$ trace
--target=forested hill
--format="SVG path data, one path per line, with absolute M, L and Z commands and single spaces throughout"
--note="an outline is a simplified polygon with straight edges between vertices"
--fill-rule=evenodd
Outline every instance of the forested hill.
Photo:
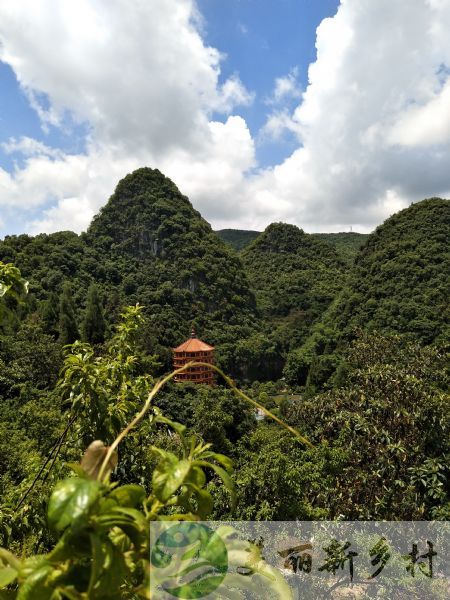
M 121 289 L 128 303 L 141 302 L 150 310 L 156 331 L 164 344 L 172 345 L 188 333 L 192 323 L 214 344 L 224 339 L 221 323 L 227 323 L 229 331 L 253 324 L 255 313 L 255 301 L 239 259 L 216 235 L 186 197 L 182 195 L 174 184 L 157 170 L 144 168 L 136 171 L 119 182 L 114 194 L 90 226 L 85 237 L 86 243 L 101 255 L 121 266 Z
M 290 380 L 305 383 L 305 366 L 310 366 L 309 380 L 319 384 L 328 378 L 339 363 L 339 356 L 357 330 L 376 331 L 387 334 L 403 334 L 424 344 L 444 344 L 449 342 L 449 306 L 450 288 L 448 275 L 450 271 L 450 256 L 448 243 L 450 238 L 450 201 L 437 198 L 432 198 L 414 204 L 389 218 L 370 235 L 358 255 L 347 285 L 324 316 L 303 348 L 292 353 L 288 360 L 287 375 Z
M 235 376 L 247 379 L 279 379 L 287 352 L 291 351 L 286 372 L 291 383 L 303 384 L 311 361 L 319 361 L 320 380 L 326 378 L 338 364 L 339 345 L 350 339 L 355 328 L 410 334 L 426 344 L 445 339 L 448 263 L 449 201 L 433 199 L 420 202 L 390 218 L 366 239 L 360 234 L 307 234 L 295 226 L 279 223 L 270 225 L 237 255 L 214 231 L 168 178 L 158 171 L 143 167 L 124 178 L 84 235 L 64 231 L 52 234 L 8 236 L 0 243 L 0 260 L 17 265 L 30 283 L 30 293 L 17 321 L 30 322 L 61 344 L 81 334 L 89 311 L 105 310 L 106 330 L 99 333 L 99 339 L 107 338 L 122 306 L 139 303 L 146 307 L 147 325 L 141 332 L 146 352 L 157 352 L 165 369 L 170 366 L 170 348 L 188 336 L 192 324 L 203 338 L 217 346 L 219 363 Z M 61 310 L 70 313 L 70 332 L 61 334 Z M 258 233 L 233 230 L 234 244 Z M 96 308 L 88 305 L 88 290 L 94 282 L 98 288 L 89 291 Z M 350 257 L 363 242 L 354 266 Z M 296 376 L 298 364 L 303 376 Z
M 449 245 L 450 235 L 450 201 L 433 198 L 415 204 L 391 217 L 371 234 L 357 257 L 349 288 L 340 300 L 336 310 L 337 325 L 343 330 L 356 327 L 391 332 L 409 333 L 426 344 L 446 338 L 450 291 L 449 283 L 450 263 Z
M 343 263 L 332 246 L 304 232 L 296 226 L 280 223 L 270 224 L 241 254 L 244 265 L 252 286 L 256 293 L 258 306 L 266 326 L 284 349 L 294 346 L 306 336 L 312 323 L 320 317 L 343 285 L 345 268 Z
M 358 251 L 367 239 L 368 235 L 355 232 L 342 232 L 338 233 L 317 233 L 311 234 L 313 238 L 319 239 L 333 246 L 336 250 L 339 256 L 348 264 L 352 263 Z M 224 229 L 216 231 L 217 235 L 237 251 L 240 251 L 247 247 L 261 232 L 250 230 Z
M 80 236 L 67 232 L 31 237 L 27 235 L 8 236 L 0 244 L 0 260 L 16 264 L 26 279 L 30 281 L 29 310 L 45 314 L 48 333 L 57 329 L 59 297 L 64 283 L 70 282 L 78 322 L 83 320 L 88 287 L 94 280 L 98 285 L 108 320 L 114 320 L 122 305 L 139 303 L 145 306 L 150 319 L 147 337 L 149 346 L 168 349 L 186 338 L 193 323 L 204 338 L 214 344 L 229 343 L 246 336 L 255 329 L 255 300 L 238 257 L 217 235 L 172 182 L 157 170 L 142 168 L 125 177 L 117 186 L 115 192 L 94 220 L 86 233 Z

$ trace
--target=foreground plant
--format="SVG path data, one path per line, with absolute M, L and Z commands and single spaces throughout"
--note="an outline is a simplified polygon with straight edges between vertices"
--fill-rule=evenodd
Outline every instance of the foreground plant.
M 19 269 L 12 264 L 0 261 L 0 325 L 11 319 L 12 313 L 7 303 L 9 300 L 18 304 L 21 302 L 28 291 L 28 282 L 22 278 Z
M 228 491 L 233 505 L 236 493 L 231 479 L 232 463 L 228 457 L 211 451 L 211 445 L 187 433 L 184 426 L 166 418 L 152 402 L 159 390 L 177 374 L 198 363 L 191 363 L 155 382 L 147 375 L 134 376 L 132 371 L 138 359 L 133 352 L 132 339 L 140 320 L 140 307 L 128 307 L 109 348 L 103 356 L 97 358 L 89 344 L 76 343 L 69 347 L 59 389 L 71 404 L 68 425 L 64 433 L 73 447 L 78 440 L 94 439 L 100 432 L 108 445 L 98 439 L 90 443 L 80 463 L 68 464 L 76 475 L 57 482 L 49 499 L 47 512 L 48 524 L 57 542 L 49 553 L 19 559 L 6 549 L 0 549 L 0 598 L 14 598 L 18 600 L 70 600 L 140 598 L 150 598 L 149 574 L 150 522 L 157 520 L 188 520 L 195 521 L 207 519 L 213 509 L 213 499 L 206 486 L 211 477 L 221 482 Z M 118 447 L 127 449 L 127 442 L 138 446 L 140 439 L 133 439 L 139 424 L 145 431 L 148 448 L 156 462 L 148 482 L 120 484 L 111 481 L 111 474 L 115 469 L 122 474 L 121 465 L 131 468 L 126 450 L 118 462 Z M 153 444 L 155 433 L 160 428 L 168 430 L 178 443 L 178 454 Z M 304 443 L 310 443 L 257 403 L 235 388 L 232 381 L 217 369 L 238 394 L 286 427 Z M 56 461 L 62 440 L 56 451 L 52 465 Z M 29 491 L 34 489 L 36 478 Z M 140 402 L 142 407 L 136 414 Z

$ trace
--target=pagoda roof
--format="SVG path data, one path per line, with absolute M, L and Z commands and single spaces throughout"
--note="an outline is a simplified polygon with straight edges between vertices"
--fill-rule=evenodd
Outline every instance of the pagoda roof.
M 177 347 L 172 350 L 175 352 L 197 352 L 204 351 L 202 352 L 214 350 L 214 347 L 200 340 L 196 337 L 192 337 L 187 340 Z

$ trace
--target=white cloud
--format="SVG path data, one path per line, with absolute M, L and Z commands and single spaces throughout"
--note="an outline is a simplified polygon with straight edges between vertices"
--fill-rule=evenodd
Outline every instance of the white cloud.
M 449 77 L 450 47 L 446 33 L 450 28 L 450 0 L 406 0 L 394 2 L 387 0 L 344 0 L 335 17 L 323 21 L 317 31 L 317 61 L 309 67 L 309 84 L 298 107 L 291 115 L 277 115 L 266 125 L 276 132 L 287 127 L 299 135 L 300 146 L 288 159 L 253 182 L 252 194 L 256 204 L 261 196 L 266 204 L 269 189 L 274 207 L 281 197 L 285 202 L 281 217 L 303 225 L 308 229 L 349 227 L 370 229 L 392 213 L 416 200 L 435 195 L 449 196 L 450 190 L 450 82 Z
M 267 138 L 277 140 L 281 139 L 286 130 L 296 134 L 298 127 L 288 107 L 291 105 L 293 100 L 298 100 L 302 95 L 302 91 L 298 79 L 298 67 L 294 67 L 286 76 L 277 78 L 275 80 L 273 92 L 265 101 L 268 106 L 272 106 L 273 110 L 269 113 L 260 133 L 260 139 L 264 140 Z
M 298 67 L 294 67 L 286 76 L 276 78 L 272 97 L 267 100 L 268 104 L 277 104 L 288 98 L 300 98 L 302 91 L 298 81 Z
M 267 137 L 271 139 L 277 140 L 281 139 L 285 132 L 289 131 L 294 133 L 298 133 L 298 125 L 292 117 L 289 111 L 286 109 L 277 110 L 270 113 L 261 131 L 261 139 L 265 139 Z
M 323 21 L 317 31 L 317 59 L 309 68 L 309 84 L 300 97 L 296 71 L 276 80 L 271 97 L 274 109 L 263 131 L 275 137 L 288 129 L 298 137 L 298 148 L 281 164 L 257 172 L 254 143 L 244 119 L 233 114 L 236 104 L 248 105 L 253 97 L 236 75 L 221 82 L 220 69 L 224 55 L 204 43 L 199 13 L 193 0 L 113 0 L 107 3 L 100 0 L 60 0 L 21 0 L 0 3 L 0 59 L 10 64 L 45 126 L 65 126 L 66 115 L 89 126 L 86 154 L 66 154 L 29 138 L 8 141 L 3 150 L 24 155 L 24 163 L 9 172 L 0 169 L 0 206 L 18 208 L 28 223 L 27 210 L 42 206 L 47 212 L 28 224 L 29 230 L 82 229 L 111 193 L 118 180 L 133 169 L 145 165 L 157 167 L 173 179 L 199 210 L 218 227 L 230 226 L 260 228 L 275 220 L 293 221 L 308 230 L 370 229 L 395 210 L 425 196 L 450 194 L 450 43 L 450 0 L 343 0 L 335 17 Z M 212 119 L 219 110 L 224 116 L 224 123 Z M 296 96 L 298 105 L 294 111 L 288 109 Z
M 220 93 L 217 98 L 216 102 L 212 104 L 213 108 L 217 111 L 224 113 L 230 113 L 236 105 L 248 105 L 252 103 L 254 98 L 254 94 L 247 91 L 237 75 L 235 75 L 225 81 L 225 83 L 220 87 Z
M 21 152 L 27 158 L 24 168 L 17 168 L 11 173 L 1 172 L 0 204 L 36 207 L 53 199 L 55 205 L 46 214 L 45 218 L 31 225 L 33 232 L 39 225 L 49 230 L 60 226 L 71 209 L 75 218 L 67 220 L 66 227 L 84 228 L 91 216 L 105 201 L 117 181 L 130 170 L 145 164 L 162 169 L 180 183 L 184 192 L 202 188 L 208 181 L 210 202 L 216 195 L 217 182 L 233 190 L 233 180 L 242 178 L 242 168 L 254 163 L 254 147 L 243 119 L 229 119 L 223 124 L 210 121 L 213 112 L 231 113 L 235 105 L 251 103 L 253 97 L 236 75 L 220 82 L 220 63 L 224 58 L 219 51 L 204 44 L 200 34 L 201 24 L 195 3 L 191 0 L 153 0 L 146 2 L 115 0 L 107 3 L 85 0 L 75 3 L 63 0 L 56 11 L 53 0 L 22 0 L 0 5 L 0 59 L 10 64 L 45 126 L 63 125 L 67 110 L 77 122 L 88 122 L 90 129 L 86 155 L 65 155 L 49 149 L 40 142 L 26 138 L 19 141 L 12 139 L 4 145 L 4 150 L 11 153 Z M 186 173 L 191 162 L 199 178 L 192 183 Z M 224 181 L 223 173 L 231 175 L 229 182 Z M 73 198 L 81 199 L 78 207 Z
M 6 154 L 16 154 L 18 153 L 23 156 L 47 156 L 57 158 L 62 158 L 64 154 L 60 149 L 51 148 L 42 142 L 29 137 L 24 136 L 19 139 L 11 138 L 6 142 L 2 143 L 1 146 Z
M 402 114 L 391 130 L 389 137 L 389 141 L 394 144 L 396 143 L 405 146 L 426 146 L 449 143 L 450 141 L 450 80 L 448 80 L 442 89 L 431 97 L 429 101 L 424 104 L 411 107 Z
M 55 206 L 45 211 L 41 218 L 31 222 L 29 230 L 31 234 L 37 234 L 44 231 L 48 233 L 65 230 L 69 227 L 70 231 L 80 231 L 85 229 L 95 214 L 87 198 L 73 197 L 75 198 L 64 198 Z

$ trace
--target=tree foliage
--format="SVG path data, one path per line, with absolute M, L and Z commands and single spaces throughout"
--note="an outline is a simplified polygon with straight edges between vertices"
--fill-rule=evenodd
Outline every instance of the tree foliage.
M 426 345 L 434 344 L 445 345 L 449 340 L 449 317 L 448 300 L 450 289 L 447 274 L 450 270 L 450 256 L 448 252 L 448 240 L 450 236 L 450 203 L 446 200 L 432 198 L 415 204 L 391 217 L 370 235 L 358 255 L 345 285 L 318 322 L 314 324 L 304 345 L 295 349 L 287 361 L 286 374 L 292 383 L 304 383 L 302 368 L 299 377 L 295 377 L 295 363 L 304 363 L 306 359 L 312 369 L 308 374 L 316 389 L 320 389 L 327 381 L 341 361 L 343 351 L 358 329 L 377 331 L 388 334 L 404 334 Z
M 239 254 L 223 243 L 169 179 L 153 169 L 141 169 L 123 179 L 86 234 L 78 236 L 69 232 L 36 236 L 10 236 L 0 243 L 0 422 L 0 546 L 0 583 L 10 586 L 6 597 L 33 598 L 141 597 L 146 587 L 149 520 L 162 518 L 275 519 L 449 519 L 449 400 L 444 350 L 448 339 L 448 264 L 449 202 L 435 198 L 418 203 L 386 220 L 359 249 L 354 266 L 351 258 L 362 239 L 349 233 L 328 241 L 285 224 L 272 224 Z M 252 399 L 224 389 L 225 375 L 216 387 L 172 384 L 158 378 L 171 364 L 171 348 L 187 336 L 193 323 L 203 338 L 216 346 L 217 364 L 248 385 Z M 254 411 L 258 409 L 307 433 L 315 445 L 302 444 Z M 78 323 L 83 323 L 83 341 L 78 340 Z
M 96 284 L 91 284 L 88 291 L 87 298 L 87 303 L 84 317 L 82 330 L 83 334 L 83 339 L 93 344 L 103 343 L 105 340 L 106 322 L 105 321 L 103 307 L 98 288 Z
M 63 287 L 59 305 L 59 340 L 62 345 L 71 344 L 77 340 L 80 336 L 76 317 L 75 313 L 75 309 L 72 298 L 72 289 L 70 284 L 66 283 Z
M 304 342 L 312 326 L 322 315 L 344 283 L 345 277 L 345 267 L 332 247 L 292 225 L 277 223 L 270 226 L 243 251 L 242 258 L 251 283 L 256 292 L 258 307 L 265 324 L 265 328 L 281 355 Z
M 450 495 L 449 462 L 450 418 L 450 400 L 444 355 L 435 349 L 426 348 L 403 337 L 362 334 L 347 352 L 339 374 L 341 381 L 334 389 L 306 400 L 293 402 L 286 409 L 285 416 L 291 424 L 301 424 L 315 442 L 327 444 L 330 448 L 348 450 L 348 458 L 332 485 L 333 493 L 329 503 L 331 517 L 342 516 L 349 520 L 396 519 L 403 520 L 430 519 L 448 514 Z
M 48 525 L 56 542 L 53 548 L 43 554 L 18 559 L 7 549 L 0 549 L 0 587 L 14 586 L 7 597 L 35 600 L 39 598 L 101 598 L 148 597 L 149 559 L 149 522 L 161 518 L 190 520 L 204 519 L 210 514 L 213 504 L 212 496 L 206 488 L 208 471 L 225 485 L 234 498 L 234 489 L 229 473 L 233 467 L 227 457 L 211 451 L 209 446 L 194 435 L 188 435 L 184 426 L 169 420 L 150 402 L 163 382 L 154 385 L 150 376 L 133 376 L 138 358 L 133 353 L 133 340 L 141 318 L 139 306 L 126 310 L 106 356 L 94 357 L 93 348 L 86 343 L 76 342 L 69 348 L 58 387 L 63 399 L 68 401 L 72 429 L 66 428 L 64 433 L 72 441 L 66 455 L 71 455 L 78 442 L 82 445 L 100 435 L 113 443 L 109 449 L 102 441 L 91 441 L 79 464 L 73 464 L 72 469 L 77 476 L 64 479 L 56 483 L 49 499 L 47 510 Z M 134 482 L 122 485 L 111 482 L 110 473 L 117 465 L 116 453 L 112 450 L 127 439 L 127 432 L 132 439 L 131 444 L 138 442 L 142 452 L 155 457 L 153 468 L 145 477 L 146 487 Z M 165 448 L 154 445 L 154 433 L 157 428 L 170 428 L 179 441 L 177 454 Z M 122 472 L 137 477 L 125 454 L 117 473 L 119 477 Z M 133 429 L 144 417 L 143 430 L 139 432 Z M 29 491 L 38 483 L 36 477 Z

